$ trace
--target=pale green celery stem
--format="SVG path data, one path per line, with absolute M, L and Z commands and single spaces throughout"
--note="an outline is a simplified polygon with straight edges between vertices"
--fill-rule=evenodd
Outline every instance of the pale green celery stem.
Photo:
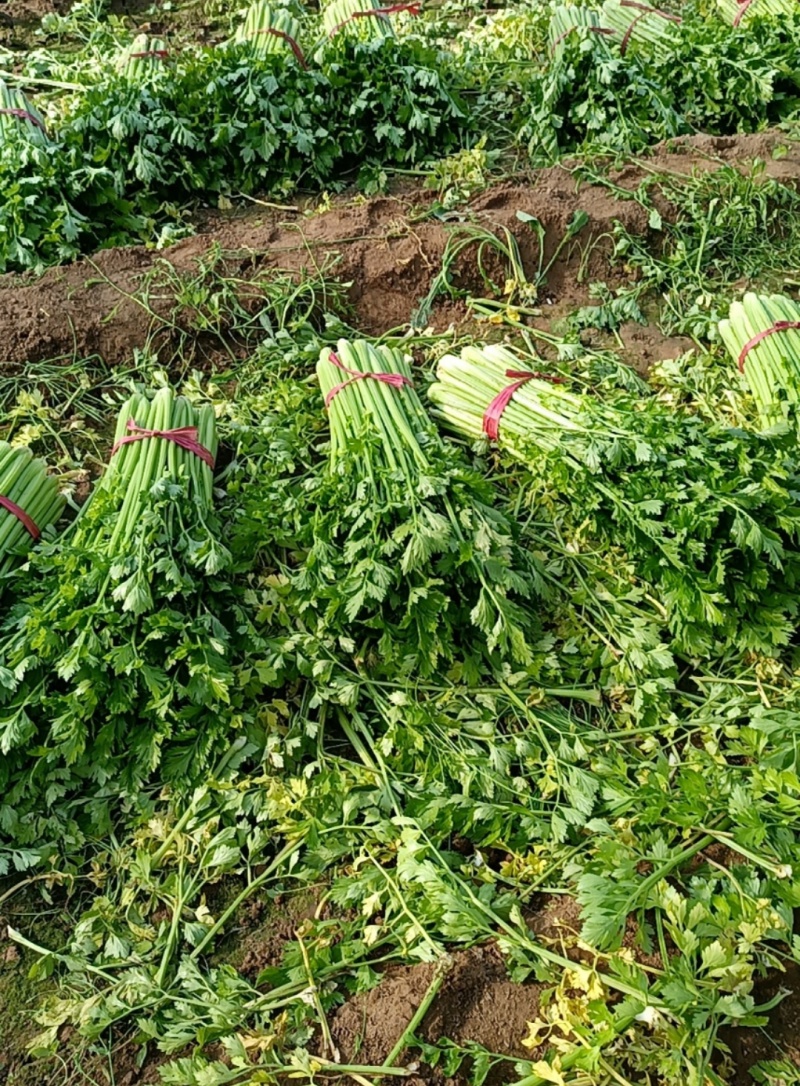
M 427 461 L 422 455 L 415 436 L 397 404 L 396 396 L 414 392 L 407 385 L 400 389 L 395 389 L 377 380 L 367 380 L 357 382 L 362 399 L 369 407 L 383 439 L 381 451 L 403 474 L 409 483 L 413 483 L 420 466 L 427 466 Z M 365 372 L 402 372 L 388 360 L 375 352 L 359 349 L 358 356 Z M 418 462 L 415 467 L 409 460 L 409 453 Z
M 15 450 L 6 445 L 0 464 L 0 493 L 25 509 L 21 496 L 27 487 L 28 473 L 32 457 L 29 449 Z M 0 508 L 0 549 L 4 550 L 8 548 L 11 539 L 20 540 L 25 530 L 18 519 L 7 510 Z
M 216 426 L 216 419 L 213 407 L 206 405 L 199 409 L 197 421 L 199 439 L 202 445 L 208 449 L 215 461 L 218 453 L 218 444 Z M 213 488 L 214 472 L 203 461 L 199 461 L 198 467 L 200 475 L 200 486 L 198 494 L 198 500 L 202 501 L 206 509 L 210 509 L 213 499 Z
M 139 440 L 121 449 L 138 453 L 138 461 L 124 498 L 122 508 L 106 552 L 111 556 L 116 555 L 119 541 L 130 538 L 143 508 L 143 496 L 163 474 L 167 456 L 166 443 L 162 438 Z M 171 428 L 172 406 L 174 396 L 171 389 L 165 388 L 159 390 L 149 407 L 147 421 L 138 423 L 145 428 L 158 430 Z
M 327 409 L 331 436 L 330 466 L 335 469 L 340 463 L 350 461 L 349 470 L 358 470 L 368 478 L 373 490 L 377 490 L 377 483 L 370 457 L 363 458 L 360 470 L 354 463 L 353 441 L 357 433 L 359 415 L 353 393 L 360 382 L 358 381 L 340 391 L 331 401 Z M 329 361 L 330 348 L 323 348 L 317 367 L 317 374 L 324 401 L 332 388 L 347 376 Z M 341 350 L 343 341 L 337 344 L 337 356 Z

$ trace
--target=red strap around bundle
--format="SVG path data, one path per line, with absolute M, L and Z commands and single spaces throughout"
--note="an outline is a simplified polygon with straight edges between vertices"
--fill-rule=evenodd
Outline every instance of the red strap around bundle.
M 556 47 L 572 33 L 582 27 L 576 25 L 569 28 L 559 35 L 557 39 L 552 44 L 550 48 L 551 52 L 555 51 Z M 582 28 L 588 31 L 602 35 L 612 36 L 616 33 L 613 29 L 596 26 L 587 26 Z
M 4 496 L 0 495 L 0 506 L 4 508 L 19 520 L 34 540 L 38 539 L 40 535 L 40 531 L 38 527 L 29 515 L 15 503 L 10 499 Z
M 12 116 L 17 118 L 27 120 L 45 132 L 45 126 L 34 114 L 29 111 L 22 108 L 12 108 L 0 108 L 0 114 Z
M 744 365 L 750 351 L 768 337 L 779 332 L 795 329 L 800 329 L 800 321 L 784 321 L 777 321 L 775 325 L 761 331 L 754 336 L 743 346 L 738 359 L 738 365 L 740 372 L 744 372 Z
M 739 9 L 733 21 L 733 27 L 738 27 L 744 15 L 754 0 L 739 0 Z
M 620 7 L 632 8 L 640 11 L 644 14 L 656 14 L 669 21 L 679 24 L 682 22 L 681 17 L 660 10 L 634 0 L 620 0 Z
M 308 66 L 304 55 L 297 41 L 287 33 L 276 28 L 269 27 L 267 28 L 262 28 L 256 31 L 257 34 L 266 34 L 277 37 L 287 42 L 290 46 L 299 64 L 304 70 L 308 70 Z
M 169 51 L 165 49 L 157 49 L 155 50 L 147 50 L 138 52 L 134 52 L 129 55 L 131 59 L 135 58 L 139 59 L 144 58 L 166 59 L 169 55 Z
M 111 457 L 123 446 L 141 440 L 152 438 L 161 438 L 172 442 L 187 451 L 192 453 L 200 458 L 213 470 L 215 463 L 214 455 L 198 441 L 198 431 L 196 427 L 190 426 L 167 430 L 149 430 L 141 428 L 133 419 L 129 419 L 126 425 L 127 430 L 131 432 L 117 441 L 112 448 Z
M 352 375 L 349 379 L 338 384 L 329 391 L 325 398 L 326 409 L 335 396 L 341 391 L 358 380 L 367 379 L 373 379 L 397 388 L 407 385 L 413 387 L 413 382 L 407 377 L 401 374 L 377 372 L 364 372 L 351 369 L 345 366 L 334 352 L 330 352 L 329 360 L 335 366 L 345 372 Z
M 506 370 L 505 376 L 513 379 L 513 383 L 505 387 L 490 403 L 483 417 L 483 430 L 490 441 L 497 441 L 499 433 L 499 424 L 503 413 L 518 389 L 532 379 L 546 380 L 554 384 L 561 384 L 565 383 L 563 378 L 550 375 L 540 372 Z
M 395 3 L 389 6 L 357 11 L 353 13 L 346 19 L 336 25 L 329 33 L 330 39 L 341 29 L 351 21 L 358 18 L 380 17 L 402 12 L 415 16 L 419 15 L 421 11 L 421 0 L 412 0 L 412 2 Z

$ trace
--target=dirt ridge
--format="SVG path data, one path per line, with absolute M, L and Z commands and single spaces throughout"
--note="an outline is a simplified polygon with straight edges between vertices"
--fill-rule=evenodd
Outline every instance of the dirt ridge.
M 225 214 L 209 214 L 197 234 L 159 253 L 140 247 L 109 249 L 66 266 L 50 269 L 40 277 L 0 275 L 0 340 L 6 370 L 51 358 L 101 356 L 110 366 L 128 362 L 134 350 L 150 343 L 158 321 L 134 298 L 148 275 L 166 261 L 181 275 L 192 273 L 215 244 L 223 248 L 230 274 L 248 276 L 273 271 L 297 275 L 323 269 L 347 284 L 356 324 L 365 334 L 380 335 L 406 324 L 441 267 L 447 241 L 460 223 L 422 216 L 432 199 L 432 192 L 417 188 L 396 195 L 336 200 L 328 210 L 303 214 L 254 205 Z M 647 232 L 647 213 L 637 201 L 618 198 L 608 185 L 581 183 L 569 168 L 558 166 L 489 188 L 458 214 L 461 218 L 502 234 L 506 228 L 517 241 L 525 269 L 536 269 L 539 254 L 534 232 L 516 217 L 519 210 L 536 216 L 546 229 L 545 258 L 549 259 L 577 208 L 590 215 L 586 228 L 561 254 L 548 277 L 543 306 L 548 321 L 588 302 L 587 285 L 598 278 L 613 286 L 621 281 L 621 273 L 610 266 L 612 228 L 617 221 L 633 232 Z M 684 139 L 654 149 L 649 156 L 608 175 L 618 188 L 631 191 L 656 170 L 684 174 L 731 164 L 744 167 L 758 157 L 766 163 L 766 174 L 790 184 L 800 180 L 800 145 L 790 143 L 782 133 L 772 132 L 755 136 Z M 464 304 L 447 298 L 434 308 L 430 323 L 437 332 L 465 319 Z M 472 248 L 457 266 L 460 287 L 486 294 Z M 505 271 L 501 258 L 489 255 L 485 269 L 501 282 Z M 170 347 L 168 333 L 157 340 L 163 349 Z

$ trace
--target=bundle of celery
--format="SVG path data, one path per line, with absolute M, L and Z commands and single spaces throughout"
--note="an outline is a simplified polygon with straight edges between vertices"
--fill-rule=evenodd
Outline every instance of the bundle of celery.
M 512 526 L 491 504 L 487 486 L 454 449 L 446 447 L 431 424 L 414 389 L 408 365 L 400 351 L 341 340 L 335 352 L 324 348 L 316 371 L 329 413 L 331 438 L 329 467 L 306 498 L 315 508 L 312 544 L 296 582 L 306 617 L 316 613 L 316 632 L 344 638 L 354 656 L 374 668 L 392 665 L 405 673 L 430 674 L 438 666 L 459 662 L 477 674 L 480 659 L 488 652 L 523 662 L 530 656 L 525 634 L 531 620 L 512 597 L 524 599 L 531 594 L 534 571 L 532 561 L 516 548 Z
M 64 498 L 59 494 L 55 478 L 48 476 L 45 462 L 34 458 L 28 447 L 13 447 L 5 442 L 0 442 L 0 575 L 6 574 L 17 565 L 20 557 L 28 552 L 32 543 L 38 539 L 44 529 L 57 521 L 63 509 Z
M 47 819 L 51 814 L 60 831 L 71 818 L 70 795 L 93 780 L 99 797 L 82 811 L 95 829 L 106 820 L 111 797 L 138 795 L 149 774 L 159 765 L 161 778 L 186 783 L 244 721 L 230 661 L 246 654 L 248 639 L 234 651 L 231 641 L 246 628 L 240 615 L 227 619 L 229 587 L 217 575 L 226 561 L 212 513 L 212 468 L 216 447 L 215 420 L 210 407 L 197 409 L 165 387 L 152 396 L 134 395 L 121 409 L 110 467 L 72 527 L 55 543 L 40 547 L 16 582 L 17 602 L 0 628 L 0 676 L 4 703 L 0 709 L 0 786 L 8 802 L 2 828 L 19 840 L 47 837 Z
M 162 38 L 150 38 L 145 33 L 136 36 L 130 46 L 122 50 L 117 60 L 117 68 L 131 83 L 139 83 L 146 82 L 155 73 L 161 70 L 169 55 L 166 43 Z
M 588 394 L 580 395 L 525 370 L 518 357 L 502 347 L 465 348 L 459 357 L 448 355 L 439 360 L 437 384 L 429 391 L 439 417 L 454 431 L 472 439 L 489 437 L 530 468 L 530 478 L 520 497 L 542 511 L 551 510 L 565 537 L 587 530 L 607 547 L 621 548 L 665 609 L 676 652 L 698 655 L 731 647 L 769 651 L 789 641 L 796 612 L 795 585 L 800 576 L 798 482 L 792 457 L 756 435 L 708 425 L 694 416 L 678 414 L 652 397 L 640 398 L 620 389 L 605 403 Z
M 37 146 L 45 146 L 48 141 L 43 117 L 27 99 L 22 91 L 8 87 L 6 83 L 0 79 L 0 148 L 10 139 L 22 133 L 27 141 Z
M 394 37 L 394 31 L 390 15 L 374 0 L 333 0 L 322 8 L 322 18 L 324 31 L 330 38 L 345 30 L 347 35 L 363 41 L 369 41 L 385 37 Z
M 300 23 L 285 9 L 273 9 L 267 0 L 256 0 L 247 11 L 244 21 L 237 30 L 233 40 L 237 43 L 247 43 L 252 56 L 262 58 L 266 56 L 279 54 L 291 49 L 301 66 L 305 67 L 305 59 L 298 43 Z
M 559 55 L 563 52 L 564 44 L 573 34 L 590 34 L 599 40 L 611 38 L 615 36 L 612 28 L 601 23 L 600 15 L 592 9 L 580 6 L 559 6 L 554 9 L 550 22 L 548 34 L 551 54 Z
M 767 429 L 786 421 L 800 400 L 800 306 L 787 297 L 780 295 L 765 296 L 747 292 L 741 302 L 736 301 L 731 304 L 729 318 L 719 322 L 720 336 L 748 382 L 763 426 Z
M 662 56 L 673 46 L 675 29 L 682 22 L 679 17 L 662 11 L 638 0 L 606 0 L 603 6 L 601 18 L 604 26 L 608 26 L 617 32 L 613 42 L 619 41 L 620 54 L 624 56 L 635 47 L 648 55 Z
M 765 17 L 783 21 L 797 11 L 797 0 L 717 0 L 718 5 L 721 15 L 734 26 L 742 25 L 754 18 Z

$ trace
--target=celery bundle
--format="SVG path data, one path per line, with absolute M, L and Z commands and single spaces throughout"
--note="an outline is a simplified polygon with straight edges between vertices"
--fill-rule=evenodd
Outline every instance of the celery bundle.
M 330 38 L 345 30 L 348 36 L 364 41 L 387 37 L 394 37 L 395 33 L 390 16 L 381 10 L 381 5 L 373 0 L 333 0 L 322 8 L 322 16 L 324 31 Z
M 134 39 L 130 46 L 122 50 L 117 61 L 117 68 L 132 82 L 140 83 L 146 81 L 156 72 L 160 71 L 169 54 L 166 43 L 163 39 L 149 36 L 145 34 L 139 34 Z
M 477 670 L 486 650 L 521 661 L 529 659 L 525 631 L 531 620 L 511 597 L 525 598 L 531 594 L 534 565 L 516 546 L 511 525 L 491 504 L 486 485 L 438 435 L 414 390 L 409 366 L 400 351 L 340 340 L 335 352 L 323 349 L 316 371 L 329 413 L 331 438 L 329 467 L 309 497 L 316 509 L 312 545 L 296 582 L 307 614 L 317 613 L 320 632 L 337 627 L 358 658 L 378 667 L 391 662 L 408 673 L 430 674 L 438 665 L 458 661 Z
M 797 0 L 717 0 L 718 5 L 721 15 L 734 26 L 744 25 L 754 17 L 767 17 L 780 20 L 797 12 L 798 8 Z
M 45 462 L 35 458 L 28 447 L 13 447 L 5 442 L 0 442 L 0 575 L 5 574 L 16 565 L 20 556 L 26 553 L 44 529 L 57 521 L 63 509 L 64 499 L 59 493 L 55 479 L 48 475 Z
M 602 9 L 601 19 L 604 26 L 612 28 L 615 32 L 614 42 L 619 41 L 620 51 L 624 56 L 635 47 L 650 55 L 659 56 L 669 51 L 674 42 L 675 28 L 680 25 L 680 18 L 662 11 L 638 0 L 606 0 Z
M 787 641 L 793 627 L 795 585 L 800 577 L 800 561 L 795 542 L 800 534 L 800 510 L 795 499 L 798 484 L 792 459 L 759 436 L 707 425 L 697 417 L 678 414 L 652 397 L 640 398 L 619 389 L 611 402 L 576 393 L 528 372 L 517 356 L 500 346 L 464 349 L 460 355 L 441 358 L 430 394 L 437 415 L 455 432 L 470 439 L 496 437 L 500 447 L 530 468 L 530 479 L 521 497 L 553 511 L 567 533 L 585 526 L 605 547 L 624 549 L 641 578 L 663 604 L 677 652 L 694 655 L 729 646 L 767 651 Z
M 720 336 L 748 382 L 763 426 L 768 429 L 786 420 L 790 411 L 794 411 L 800 399 L 800 306 L 783 295 L 765 296 L 747 292 L 741 302 L 736 301 L 731 304 L 729 318 L 719 322 Z
M 10 87 L 0 78 L 0 146 L 21 134 L 29 142 L 42 147 L 48 143 L 44 119 L 21 91 Z
M 3 704 L 0 708 L 0 784 L 18 821 L 13 834 L 24 840 L 23 812 L 36 809 L 44 820 L 50 803 L 58 804 L 62 823 L 69 796 L 93 779 L 106 801 L 120 794 L 135 797 L 157 765 L 163 778 L 180 783 L 205 763 L 243 720 L 232 689 L 232 639 L 242 624 L 238 617 L 226 628 L 217 575 L 227 560 L 212 511 L 212 465 L 217 445 L 213 410 L 195 407 L 165 387 L 151 397 L 136 394 L 121 408 L 110 466 L 74 524 L 54 543 L 40 546 L 16 581 L 17 602 L 0 628 Z M 101 816 L 90 807 L 85 813 L 95 822 Z
M 615 411 L 606 407 L 602 401 L 569 391 L 559 379 L 555 381 L 546 374 L 536 374 L 519 386 L 504 407 L 498 426 L 502 431 L 502 445 L 517 456 L 523 457 L 532 445 L 547 451 L 563 447 L 565 438 L 586 439 L 624 438 L 625 432 Z M 440 360 L 437 370 L 438 383 L 429 388 L 429 396 L 436 407 L 436 414 L 457 432 L 476 440 L 484 436 L 484 416 L 489 406 L 496 397 L 521 377 L 526 367 L 515 354 L 498 344 L 482 347 L 464 347 L 460 356 L 446 355 Z M 519 371 L 520 377 L 508 376 Z
M 244 21 L 237 30 L 233 40 L 237 43 L 248 43 L 252 56 L 262 58 L 269 55 L 276 55 L 291 49 L 298 61 L 304 66 L 304 59 L 298 43 L 300 32 L 300 24 L 286 9 L 273 9 L 267 0 L 256 0 L 247 11 Z
M 556 55 L 560 55 L 568 39 L 575 33 L 588 33 L 596 37 L 599 41 L 613 37 L 614 33 L 612 28 L 603 24 L 600 15 L 595 10 L 580 6 L 559 6 L 553 12 L 549 26 L 549 32 L 550 52 Z

